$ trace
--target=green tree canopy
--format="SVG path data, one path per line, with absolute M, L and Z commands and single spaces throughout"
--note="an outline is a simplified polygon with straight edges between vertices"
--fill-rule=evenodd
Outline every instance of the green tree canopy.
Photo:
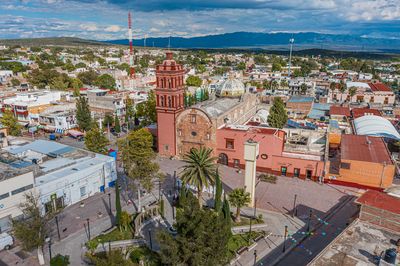
M 86 132 L 85 139 L 85 145 L 87 149 L 93 152 L 97 153 L 106 154 L 108 150 L 106 146 L 110 143 L 102 131 L 100 131 L 98 127 L 93 127 L 93 128 Z
M 76 115 L 77 123 L 80 129 L 84 131 L 86 131 L 90 130 L 92 123 L 92 119 L 88 101 L 85 97 L 79 96 L 76 103 Z
M 224 216 L 217 213 L 212 210 L 208 209 L 207 210 L 200 208 L 196 199 L 189 191 L 187 197 L 187 203 L 181 210 L 177 211 L 176 222 L 175 227 L 178 233 L 175 238 L 165 231 L 162 231 L 157 234 L 157 238 L 160 245 L 160 254 L 163 265 L 226 265 L 228 262 L 228 243 L 230 236 L 230 229 L 224 220 Z
M 111 75 L 107 74 L 103 74 L 103 75 L 98 76 L 95 81 L 94 84 L 99 87 L 111 90 L 115 90 L 115 80 Z
M 29 194 L 25 194 L 25 201 L 20 205 L 24 217 L 29 217 L 28 219 L 20 220 L 13 220 L 12 223 L 15 237 L 20 241 L 23 249 L 29 251 L 39 247 L 43 246 L 44 242 L 49 230 L 49 221 L 51 217 L 47 215 L 42 216 L 38 198 L 32 193 L 27 193 Z
M 156 104 L 155 95 L 153 91 L 149 91 L 148 97 L 147 101 L 137 104 L 136 109 L 136 113 L 137 117 L 141 118 L 141 126 L 146 126 L 151 124 L 157 121 Z
M 181 176 L 183 183 L 191 185 L 196 187 L 198 196 L 199 205 L 202 205 L 202 194 L 203 188 L 207 188 L 211 185 L 215 185 L 216 171 L 216 167 L 215 162 L 216 158 L 212 157 L 212 149 L 210 148 L 201 147 L 198 149 L 192 148 L 189 153 L 185 154 L 183 160 L 185 164 L 182 168 Z
M 200 77 L 191 75 L 186 79 L 186 84 L 187 86 L 191 86 L 200 87 L 202 85 L 202 81 Z
M 114 129 L 116 133 L 120 133 L 121 132 L 121 128 L 119 119 L 117 115 L 115 115 L 114 122 Z
M 122 159 L 125 171 L 129 178 L 140 181 L 141 185 L 148 191 L 150 191 L 152 187 L 152 180 L 156 175 L 159 169 L 158 163 L 153 162 L 156 155 L 152 148 L 153 144 L 153 138 L 150 132 L 143 128 L 138 130 L 132 131 L 123 139 L 119 140 L 119 145 L 122 155 Z
M 236 213 L 236 221 L 239 222 L 240 220 L 240 209 L 246 205 L 250 203 L 251 199 L 250 198 L 250 193 L 245 191 L 245 189 L 243 188 L 236 188 L 229 193 L 229 202 L 234 206 L 237 208 Z
M 270 127 L 277 128 L 283 128 L 283 126 L 287 123 L 288 117 L 284 104 L 281 98 L 277 97 L 274 100 L 272 107 L 270 109 L 269 115 L 267 120 Z
M 105 128 L 112 127 L 112 126 L 114 123 L 114 118 L 112 114 L 110 113 L 106 113 L 102 123 L 103 128 Z
M 22 83 L 18 80 L 19 79 L 13 78 L 11 80 L 12 87 L 13 85 L 15 87 L 20 85 Z
M 50 261 L 50 266 L 68 266 L 70 264 L 69 260 L 69 256 L 64 256 L 60 254 L 55 255 Z
M 19 136 L 21 133 L 22 126 L 19 124 L 16 118 L 11 110 L 6 110 L 3 114 L 3 115 L 0 119 L 1 124 L 7 128 L 8 129 L 8 133 L 12 136 Z
M 92 70 L 88 71 L 82 72 L 77 75 L 77 79 L 78 78 L 84 83 L 82 84 L 91 85 L 95 85 L 95 82 L 98 76 L 98 74 Z

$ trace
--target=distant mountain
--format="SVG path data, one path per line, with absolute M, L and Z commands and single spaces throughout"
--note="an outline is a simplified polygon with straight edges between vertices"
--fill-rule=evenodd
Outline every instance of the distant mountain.
M 37 38 L 15 39 L 0 39 L 0 44 L 3 45 L 11 45 L 34 46 L 45 46 L 49 45 L 66 46 L 93 45 L 104 45 L 108 43 L 106 43 L 97 41 L 81 39 L 82 38 L 66 37 L 50 37 L 48 38 Z
M 146 46 L 167 47 L 170 41 L 172 48 L 253 48 L 272 49 L 276 50 L 283 49 L 287 50 L 289 39 L 295 38 L 294 49 L 308 49 L 313 48 L 337 50 L 356 51 L 379 51 L 384 48 L 391 51 L 400 53 L 400 39 L 368 38 L 354 35 L 324 34 L 311 32 L 297 33 L 262 33 L 240 32 L 210 35 L 199 37 L 184 38 L 180 37 L 172 37 L 146 38 Z M 130 44 L 126 38 L 121 40 L 114 40 L 106 41 L 106 43 L 125 45 Z M 144 39 L 134 40 L 134 46 L 144 46 Z

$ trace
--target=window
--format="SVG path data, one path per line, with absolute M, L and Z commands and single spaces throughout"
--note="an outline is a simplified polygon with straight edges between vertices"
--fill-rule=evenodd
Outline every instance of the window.
M 178 131 L 178 136 L 182 136 L 182 130 L 180 128 Z
M 196 115 L 191 115 L 191 123 L 196 123 Z
M 210 133 L 207 133 L 206 136 L 206 140 L 210 140 Z
M 306 177 L 307 179 L 311 179 L 312 175 L 312 170 L 306 170 Z
M 169 150 L 169 146 L 165 144 L 164 147 L 164 151 L 168 151 Z
M 194 138 L 195 137 L 197 136 L 197 132 L 193 131 L 192 130 L 191 134 Z
M 232 139 L 226 139 L 226 148 L 229 149 L 234 149 L 234 140 Z
M 81 197 L 84 197 L 86 194 L 86 187 L 85 186 L 80 188 L 80 193 Z
M 286 176 L 287 174 L 287 167 L 281 167 L 281 174 L 282 176 Z
M 233 159 L 233 163 L 234 163 L 233 167 L 238 168 L 240 164 L 240 160 L 238 159 Z
M 0 195 L 0 200 L 2 200 L 8 197 L 9 197 L 9 193 L 7 191 L 7 193 Z
M 33 184 L 30 185 L 26 186 L 25 186 L 15 190 L 10 193 L 13 195 L 15 195 L 30 189 L 33 188 Z
M 350 163 L 346 163 L 342 162 L 340 166 L 340 168 L 345 169 L 350 169 Z

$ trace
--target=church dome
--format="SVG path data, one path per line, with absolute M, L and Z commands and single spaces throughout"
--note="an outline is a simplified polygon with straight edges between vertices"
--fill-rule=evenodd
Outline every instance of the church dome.
M 216 95 L 220 97 L 238 97 L 245 93 L 245 87 L 243 83 L 239 80 L 235 78 L 231 77 L 224 81 L 216 87 Z

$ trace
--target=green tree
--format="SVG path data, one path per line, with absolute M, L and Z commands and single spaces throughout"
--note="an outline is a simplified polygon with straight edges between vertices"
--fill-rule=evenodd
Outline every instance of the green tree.
M 201 64 L 199 64 L 198 66 L 197 64 L 196 70 L 197 72 L 202 74 L 203 73 L 207 70 L 206 69 L 205 65 Z
M 158 164 L 152 161 L 154 160 L 156 155 L 152 148 L 153 144 L 153 138 L 151 134 L 148 130 L 142 128 L 138 130 L 132 131 L 123 139 L 119 140 L 119 145 L 122 155 L 122 159 L 125 171 L 128 177 L 134 180 L 138 180 L 143 187 L 148 191 L 150 191 L 153 185 L 152 180 L 158 172 L 159 168 Z
M 196 187 L 198 196 L 199 205 L 202 206 L 202 194 L 203 188 L 207 188 L 211 185 L 215 185 L 216 172 L 215 157 L 212 157 L 212 149 L 210 148 L 201 147 L 198 149 L 192 148 L 189 153 L 185 154 L 183 160 L 185 164 L 181 173 L 181 177 L 184 184 L 188 184 Z
M 14 78 L 12 78 L 11 81 L 12 86 L 15 87 L 20 85 L 21 83 L 18 79 Z
M 218 169 L 217 169 L 216 173 L 215 186 L 215 203 L 214 205 L 215 211 L 220 212 L 222 207 L 222 184 Z
M 225 222 L 228 227 L 231 228 L 232 221 L 230 208 L 228 198 L 227 200 L 224 192 L 224 198 L 222 210 Z
M 117 115 L 115 113 L 114 124 L 114 129 L 116 133 L 120 133 L 121 132 L 121 128 L 119 119 Z
M 345 84 L 342 80 L 339 84 L 339 90 L 341 94 L 341 102 L 343 102 L 343 95 L 347 89 L 346 82 Z
M 115 185 L 115 195 L 116 215 L 115 219 L 116 225 L 117 227 L 121 228 L 122 224 L 121 221 L 122 211 L 121 207 L 120 194 L 118 180 L 116 180 Z
M 241 71 L 246 70 L 246 66 L 245 62 L 241 62 L 237 65 L 237 69 Z
M 186 80 L 186 84 L 187 86 L 191 86 L 200 87 L 202 85 L 202 81 L 200 77 L 191 75 L 189 75 L 189 76 Z
M 50 83 L 49 85 L 51 89 L 57 90 L 61 90 L 65 91 L 69 86 L 70 80 L 66 77 L 62 75 L 60 75 L 58 76 L 53 78 Z
M 20 204 L 20 207 L 24 217 L 28 218 L 23 220 L 20 219 L 16 220 L 12 220 L 14 235 L 21 243 L 22 249 L 29 251 L 33 249 L 42 247 L 45 242 L 45 239 L 49 231 L 49 221 L 51 218 L 50 214 L 41 215 L 41 210 L 38 197 L 37 197 L 32 193 L 25 194 L 25 198 L 24 202 Z
M 58 254 L 50 260 L 50 266 L 68 266 L 70 264 L 69 257 L 68 255 L 62 256 L 64 255 Z
M 83 87 L 83 84 L 81 80 L 77 78 L 72 78 L 70 82 L 70 86 L 74 89 L 79 89 Z
M 120 217 L 121 215 L 120 220 L 120 230 L 127 231 L 129 228 L 131 221 L 131 217 L 128 212 L 124 211 L 122 211 Z
M 199 207 L 197 199 L 188 191 L 187 200 L 187 204 L 177 212 L 175 227 L 177 231 L 177 235 L 175 238 L 165 231 L 162 231 L 157 234 L 157 239 L 160 245 L 160 252 L 161 260 L 163 265 L 227 265 L 229 258 L 227 257 L 228 247 L 228 243 L 230 236 L 230 229 L 226 224 L 223 216 L 209 209 L 206 210 Z
M 275 61 L 272 65 L 272 70 L 273 72 L 277 71 L 281 71 L 282 67 L 280 63 L 276 62 Z
M 108 140 L 102 131 L 96 126 L 86 132 L 85 139 L 85 145 L 87 149 L 93 152 L 97 153 L 106 154 L 108 150 L 106 146 L 110 144 Z
M 142 119 L 141 124 L 141 126 L 146 126 L 151 124 L 157 121 L 156 103 L 154 91 L 150 91 L 148 95 L 148 97 L 147 101 L 137 104 L 136 109 L 136 115 Z
M 87 254 L 87 256 L 91 261 L 93 265 L 100 266 L 136 266 L 133 262 L 128 259 L 129 260 L 126 260 L 124 255 L 120 249 L 116 249 L 108 252 L 105 252 L 98 255 L 98 254 L 95 255 Z
M 112 126 L 114 123 L 114 118 L 111 113 L 106 113 L 102 122 L 102 124 L 103 128 L 107 128 Z
M 92 119 L 88 101 L 85 97 L 79 96 L 79 97 L 76 102 L 76 115 L 77 123 L 80 129 L 84 131 L 86 131 L 90 130 L 92 122 Z
M 125 123 L 129 124 L 128 125 L 128 129 L 130 129 L 130 123 L 133 118 L 134 118 L 134 113 L 135 115 L 133 101 L 128 95 L 125 102 L 126 107 L 125 118 Z
M 307 84 L 303 83 L 300 85 L 300 90 L 303 95 L 305 95 L 307 91 L 308 87 L 307 88 Z
M 351 100 L 354 96 L 355 96 L 357 92 L 357 88 L 355 87 L 350 87 L 348 90 L 348 91 L 350 98 L 350 102 Z
M 8 129 L 8 133 L 12 136 L 19 136 L 21 133 L 22 126 L 19 124 L 16 118 L 11 110 L 6 110 L 3 114 L 3 115 L 0 119 L 0 123 L 5 127 Z
M 94 83 L 97 86 L 101 88 L 105 88 L 111 90 L 115 90 L 115 80 L 112 76 L 107 74 L 103 74 L 103 75 L 97 77 Z
M 91 85 L 95 85 L 95 82 L 98 76 L 99 75 L 95 72 L 91 70 L 89 71 L 82 72 L 77 75 L 77 79 L 78 77 L 83 83 L 84 84 Z
M 283 128 L 283 126 L 287 123 L 288 117 L 287 113 L 285 109 L 284 104 L 281 98 L 277 97 L 276 97 L 270 110 L 270 112 L 267 120 L 270 127 L 277 128 Z
M 235 218 L 236 222 L 240 222 L 240 209 L 246 205 L 250 203 L 251 200 L 249 192 L 246 192 L 244 188 L 236 188 L 229 193 L 229 202 L 234 206 L 237 208 Z

